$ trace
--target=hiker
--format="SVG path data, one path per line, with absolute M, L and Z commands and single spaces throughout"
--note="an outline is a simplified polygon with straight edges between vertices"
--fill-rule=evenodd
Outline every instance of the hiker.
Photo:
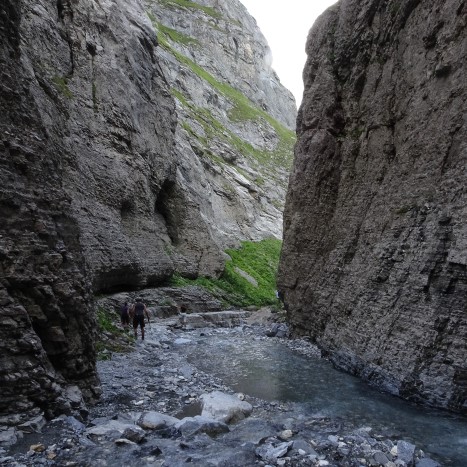
M 148 310 L 146 306 L 142 301 L 142 298 L 137 298 L 135 303 L 132 307 L 130 311 L 131 316 L 133 320 L 133 325 L 135 337 L 137 340 L 137 332 L 138 324 L 141 328 L 142 341 L 144 339 L 145 332 L 144 327 L 145 329 L 144 317 L 146 316 L 149 324 L 150 319 Z
M 130 321 L 129 310 L 130 312 L 130 306 L 128 302 L 125 302 L 121 307 L 120 311 L 121 321 L 122 326 L 125 330 L 128 328 Z

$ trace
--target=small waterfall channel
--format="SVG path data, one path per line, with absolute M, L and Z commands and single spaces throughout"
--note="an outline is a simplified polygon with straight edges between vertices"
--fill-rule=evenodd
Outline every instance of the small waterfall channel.
M 344 419 L 353 423 L 358 427 L 369 426 L 388 437 L 410 441 L 430 454 L 445 466 L 467 467 L 467 418 L 446 412 L 419 406 L 380 392 L 355 377 L 337 370 L 326 360 L 313 357 L 306 357 L 291 350 L 285 345 L 275 339 L 266 339 L 238 333 L 215 331 L 207 335 L 192 333 L 191 342 L 181 349 L 188 357 L 189 361 L 202 370 L 221 378 L 223 382 L 235 390 L 267 401 L 290 402 L 298 404 L 303 412 Z

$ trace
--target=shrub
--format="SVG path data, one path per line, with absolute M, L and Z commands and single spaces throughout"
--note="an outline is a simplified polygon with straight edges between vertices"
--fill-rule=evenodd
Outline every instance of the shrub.
M 180 276 L 173 276 L 171 283 L 176 286 L 197 285 L 204 287 L 215 296 L 223 300 L 226 305 L 243 306 L 243 307 L 252 305 L 256 306 L 279 305 L 276 296 L 276 274 L 282 242 L 277 239 L 267 239 L 259 242 L 243 241 L 240 249 L 230 249 L 225 251 L 231 258 L 226 264 L 222 276 L 218 279 L 213 279 L 202 277 L 192 280 L 186 279 Z M 247 274 L 256 281 L 257 286 L 243 276 L 238 269 Z

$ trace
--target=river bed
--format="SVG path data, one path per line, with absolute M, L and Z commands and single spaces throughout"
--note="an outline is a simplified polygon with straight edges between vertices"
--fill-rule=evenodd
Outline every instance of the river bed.
M 193 342 L 183 347 L 190 363 L 222 379 L 224 383 L 235 390 L 267 401 L 294 402 L 300 405 L 304 412 L 345 419 L 356 425 L 369 425 L 388 436 L 407 439 L 428 452 L 445 465 L 461 467 L 467 466 L 467 419 L 447 412 L 418 406 L 390 395 L 379 392 L 356 377 L 337 370 L 326 360 L 313 357 L 306 357 L 291 350 L 277 339 L 266 339 L 240 333 L 222 331 L 209 335 L 199 336 L 193 335 Z
M 448 413 L 421 408 L 374 390 L 358 379 L 334 369 L 328 361 L 314 356 L 319 351 L 305 342 L 266 337 L 267 328 L 259 326 L 245 326 L 228 329 L 209 328 L 186 331 L 169 319 L 148 329 L 145 341 L 138 340 L 134 351 L 127 354 L 113 353 L 109 360 L 97 362 L 103 393 L 98 405 L 90 408 L 89 418 L 83 424 L 72 416 L 62 416 L 50 422 L 39 432 L 28 435 L 5 452 L 0 451 L 0 465 L 15 467 L 19 466 L 148 467 L 181 467 L 187 464 L 200 467 L 307 466 L 357 467 L 382 465 L 408 467 L 467 467 L 467 420 Z M 223 433 L 209 433 L 213 423 L 187 418 L 199 415 L 201 409 L 200 398 L 218 391 L 244 398 L 252 407 L 252 414 L 241 421 L 223 426 Z M 148 428 L 142 421 L 146 417 L 156 419 L 169 416 L 183 425 L 171 425 L 161 429 Z

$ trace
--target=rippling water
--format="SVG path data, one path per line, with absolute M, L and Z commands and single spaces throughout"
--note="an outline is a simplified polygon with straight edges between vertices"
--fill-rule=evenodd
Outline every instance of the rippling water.
M 357 378 L 337 370 L 326 360 L 301 356 L 274 340 L 262 340 L 249 336 L 215 335 L 196 338 L 193 343 L 185 348 L 191 362 L 203 370 L 218 377 L 235 390 L 269 401 L 288 401 L 302 404 L 305 412 L 318 412 L 326 416 L 341 417 L 354 422 L 359 426 L 368 425 L 398 439 L 402 438 L 411 441 L 447 466 L 467 467 L 467 419 L 442 411 L 420 407 L 392 396 L 380 393 Z

